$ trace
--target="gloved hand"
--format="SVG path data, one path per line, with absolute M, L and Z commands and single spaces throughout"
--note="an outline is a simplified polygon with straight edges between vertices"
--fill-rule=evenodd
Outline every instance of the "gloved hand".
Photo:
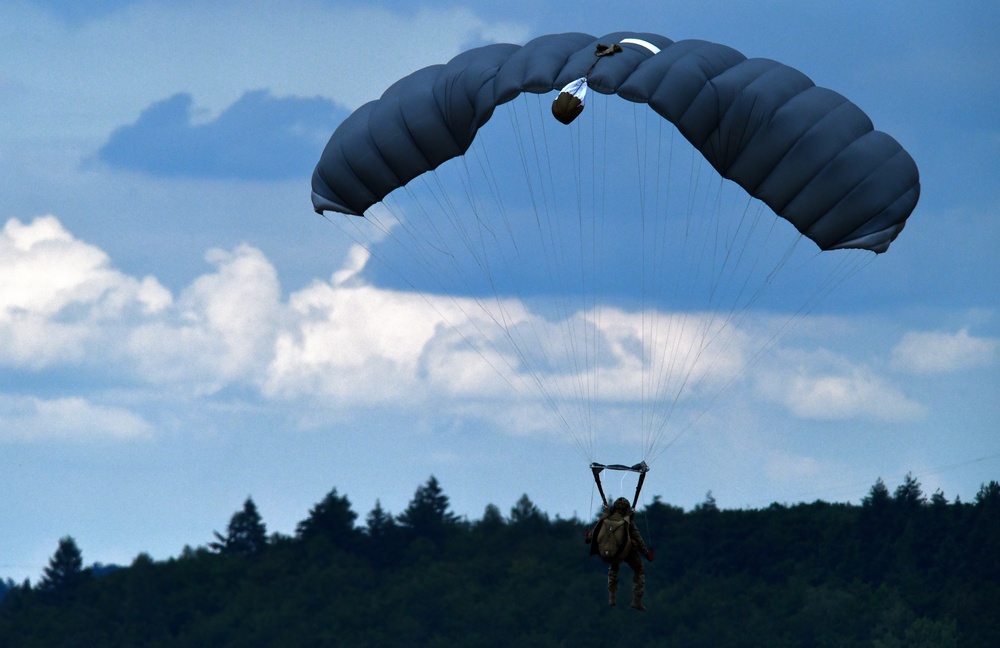
M 653 549 L 651 546 L 647 551 L 647 555 L 646 557 L 649 562 L 653 562 L 654 558 L 654 554 Z

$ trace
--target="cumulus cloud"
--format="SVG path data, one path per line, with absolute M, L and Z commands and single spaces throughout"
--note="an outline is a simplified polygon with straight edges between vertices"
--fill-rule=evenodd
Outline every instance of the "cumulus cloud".
M 968 329 L 964 328 L 955 333 L 943 332 L 907 332 L 892 350 L 892 358 L 893 366 L 900 371 L 920 375 L 939 374 L 991 366 L 996 362 L 1000 343 L 999 339 L 970 336 Z
M 924 407 L 865 365 L 858 365 L 825 352 L 809 354 L 785 354 L 763 371 L 758 372 L 755 387 L 760 395 L 782 406 L 797 417 L 813 420 L 839 420 L 862 419 L 890 422 L 917 420 L 924 415 Z
M 370 254 L 356 246 L 330 282 L 318 282 L 291 295 L 261 389 L 271 399 L 305 399 L 330 410 L 346 409 L 356 405 L 406 407 L 419 411 L 453 412 L 466 417 L 478 417 L 515 432 L 553 430 L 554 419 L 570 429 L 587 429 L 588 403 L 602 403 L 605 412 L 621 412 L 655 400 L 667 405 L 678 398 L 712 396 L 737 376 L 745 365 L 751 340 L 739 329 L 703 313 L 640 313 L 605 306 L 599 314 L 579 310 L 558 317 L 537 315 L 518 299 L 507 298 L 478 299 L 375 287 L 362 279 Z M 541 414 L 556 410 L 553 420 Z
M 463 301 L 382 289 L 350 280 L 366 256 L 356 248 L 346 270 L 336 272 L 332 282 L 318 282 L 290 296 L 288 326 L 277 335 L 273 360 L 268 368 L 264 391 L 275 398 L 312 397 L 330 398 L 347 403 L 415 403 L 426 399 L 428 385 L 481 384 L 485 371 L 467 367 L 456 374 L 450 365 L 456 357 L 429 358 L 425 356 L 428 349 L 453 349 L 461 344 L 453 338 L 455 328 L 469 323 Z M 486 366 L 477 357 L 473 367 Z M 459 377 L 457 384 L 443 376 Z
M 250 390 L 275 403 L 303 402 L 311 418 L 361 407 L 390 407 L 479 418 L 520 431 L 546 429 L 537 413 L 556 407 L 570 428 L 585 427 L 586 403 L 597 403 L 623 421 L 642 401 L 664 404 L 711 399 L 742 375 L 748 361 L 771 335 L 752 330 L 748 319 L 739 327 L 703 313 L 645 313 L 604 306 L 600 311 L 541 316 L 516 299 L 481 300 L 376 287 L 363 280 L 370 253 L 356 246 L 332 276 L 283 297 L 275 268 L 261 251 L 246 245 L 206 253 L 210 269 L 175 296 L 150 277 L 140 280 L 115 271 L 105 253 L 71 236 L 53 216 L 27 224 L 8 221 L 1 239 L 0 328 L 18 343 L 2 350 L 0 364 L 34 372 L 69 365 L 93 368 L 110 366 L 140 389 L 153 384 L 204 397 L 231 387 Z M 759 374 L 758 392 L 800 417 L 814 419 L 868 418 L 888 421 L 917 419 L 923 408 L 867 367 L 827 356 L 798 357 Z
M 194 393 L 211 393 L 233 383 L 252 384 L 272 355 L 282 304 L 276 270 L 259 250 L 242 245 L 231 251 L 210 250 L 205 258 L 215 269 L 199 277 L 176 298 L 152 277 L 136 279 L 113 268 L 105 252 L 72 236 L 55 217 L 46 216 L 25 224 L 12 218 L 0 232 L 0 335 L 10 342 L 0 347 L 0 366 L 36 371 L 68 366 L 114 370 L 142 384 L 177 384 Z
M 106 440 L 110 441 L 150 437 L 153 427 L 140 416 L 122 408 L 95 404 L 79 397 L 58 398 L 49 400 L 28 396 L 0 396 L 0 443 L 50 441 L 88 442 Z
M 44 216 L 27 223 L 11 218 L 0 232 L 0 336 L 9 341 L 0 348 L 0 364 L 36 369 L 57 364 L 77 362 L 111 342 L 107 336 L 116 323 L 130 316 L 140 317 L 154 315 L 169 306 L 172 300 L 170 293 L 152 277 L 140 279 L 129 277 L 114 269 L 103 251 L 72 236 L 54 216 Z
M 152 176 L 256 180 L 279 180 L 308 176 L 329 135 L 347 113 L 332 102 L 323 98 L 274 97 L 264 90 L 247 93 L 217 116 L 206 123 L 194 123 L 193 97 L 188 93 L 180 93 L 152 105 L 143 112 L 134 124 L 117 128 L 97 153 L 97 159 L 113 167 L 145 173 Z
M 139 384 L 172 386 L 186 393 L 209 395 L 231 386 L 259 389 L 265 397 L 276 400 L 305 399 L 318 404 L 393 406 L 463 408 L 472 403 L 500 402 L 515 393 L 524 402 L 551 400 L 569 405 L 592 397 L 617 402 L 634 402 L 642 396 L 643 365 L 653 358 L 676 357 L 674 373 L 666 383 L 696 385 L 732 374 L 732 355 L 717 363 L 697 363 L 677 350 L 704 344 L 693 332 L 712 332 L 693 314 L 686 326 L 670 323 L 677 333 L 663 336 L 656 349 L 643 351 L 642 314 L 607 308 L 598 323 L 584 313 L 572 313 L 564 320 L 540 318 L 515 299 L 484 303 L 473 299 L 377 288 L 359 278 L 369 254 L 357 247 L 328 282 L 317 282 L 283 299 L 275 269 L 259 250 L 243 245 L 231 250 L 210 250 L 205 259 L 213 267 L 175 297 L 153 278 L 135 279 L 113 268 L 106 253 L 72 236 L 54 217 L 43 217 L 27 225 L 12 219 L 3 230 L 0 282 L 0 325 L 14 343 L 3 349 L 0 364 L 33 371 L 70 366 L 114 372 Z M 584 330 L 601 349 L 600 357 L 589 357 L 567 340 L 571 332 Z
M 593 314 L 574 312 L 562 319 L 539 317 L 517 299 L 484 300 L 379 288 L 360 279 L 370 255 L 357 246 L 328 282 L 318 281 L 281 301 L 274 269 L 259 251 L 243 247 L 231 253 L 211 252 L 219 271 L 200 278 L 178 297 L 170 319 L 140 325 L 131 337 L 131 351 L 147 381 L 200 382 L 202 391 L 213 391 L 232 383 L 255 384 L 266 397 L 278 400 L 303 399 L 334 409 L 365 405 L 464 410 L 476 402 L 495 416 L 494 403 L 555 404 L 570 410 L 591 399 L 622 404 L 716 390 L 737 376 L 746 362 L 748 341 L 743 334 L 706 314 L 660 314 L 656 317 L 606 307 L 596 321 Z M 657 321 L 656 332 L 649 331 L 653 318 Z
M 214 272 L 203 275 L 180 294 L 173 308 L 158 319 L 140 324 L 133 329 L 128 339 L 127 348 L 142 377 L 153 384 L 186 383 L 195 393 L 212 393 L 232 383 L 252 383 L 258 370 L 269 359 L 280 316 L 280 289 L 275 269 L 259 250 L 243 245 L 232 251 L 210 250 L 205 259 L 216 267 Z

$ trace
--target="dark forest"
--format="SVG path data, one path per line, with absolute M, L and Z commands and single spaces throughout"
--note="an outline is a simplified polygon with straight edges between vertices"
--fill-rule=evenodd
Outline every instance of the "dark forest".
M 684 646 L 1000 646 L 1000 483 L 983 484 L 973 502 L 950 501 L 940 492 L 925 496 L 917 479 L 910 476 L 892 490 L 879 479 L 859 504 L 815 502 L 750 510 L 721 510 L 711 496 L 688 512 L 656 498 L 638 511 L 636 525 L 656 554 L 646 566 L 646 613 L 628 608 L 632 573 L 623 565 L 617 607 L 607 606 L 606 566 L 590 556 L 582 538 L 591 521 L 549 517 L 525 495 L 505 514 L 492 503 L 475 522 L 455 516 L 442 486 L 433 476 L 418 488 L 405 510 L 395 516 L 378 505 L 360 518 L 345 495 L 333 488 L 298 525 L 293 535 L 271 534 L 251 497 L 209 541 L 162 562 L 140 553 L 129 566 L 83 565 L 83 552 L 70 534 L 61 540 L 38 583 L 0 581 L 0 646 L 388 646 L 629 645 Z

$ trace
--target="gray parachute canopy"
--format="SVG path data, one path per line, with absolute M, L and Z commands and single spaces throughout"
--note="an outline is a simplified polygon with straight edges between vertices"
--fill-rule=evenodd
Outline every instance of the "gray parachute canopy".
M 750 59 L 726 46 L 698 40 L 673 41 L 655 34 L 618 32 L 599 38 L 577 32 L 538 37 L 524 45 L 494 44 L 464 52 L 445 64 L 423 68 L 393 84 L 381 98 L 361 106 L 336 129 L 325 149 L 312 177 L 312 202 L 318 213 L 330 210 L 358 216 L 395 189 L 452 158 L 464 154 L 497 107 L 523 93 L 548 93 L 584 77 L 591 90 L 644 104 L 672 123 L 721 175 L 736 182 L 824 249 L 861 248 L 883 253 L 900 232 L 919 199 L 919 174 L 913 158 L 889 135 L 875 130 L 869 117 L 839 93 L 817 86 L 799 71 L 770 59 Z M 621 44 L 612 56 L 597 56 L 601 45 Z

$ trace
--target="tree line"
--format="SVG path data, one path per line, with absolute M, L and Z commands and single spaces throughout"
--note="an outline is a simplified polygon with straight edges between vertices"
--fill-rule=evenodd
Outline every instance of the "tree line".
M 637 525 L 657 555 L 647 568 L 647 613 L 606 606 L 605 566 L 589 556 L 582 539 L 591 521 L 548 516 L 524 494 L 506 514 L 491 503 L 474 522 L 456 516 L 439 482 L 433 477 L 419 487 L 404 511 L 395 516 L 377 504 L 362 520 L 336 487 L 313 507 L 291 535 L 271 534 L 251 497 L 213 540 L 162 562 L 140 553 L 128 567 L 84 566 L 82 552 L 71 536 L 63 537 L 38 583 L 3 581 L 0 591 L 0 646 L 171 646 L 450 645 L 477 646 L 594 644 L 632 645 L 638 641 L 680 646 L 1000 646 L 1000 483 L 983 484 L 973 502 L 950 501 L 939 491 L 928 497 L 910 474 L 892 491 L 879 479 L 859 504 L 817 502 L 743 510 L 721 510 L 711 496 L 688 512 L 656 497 L 639 511 Z

